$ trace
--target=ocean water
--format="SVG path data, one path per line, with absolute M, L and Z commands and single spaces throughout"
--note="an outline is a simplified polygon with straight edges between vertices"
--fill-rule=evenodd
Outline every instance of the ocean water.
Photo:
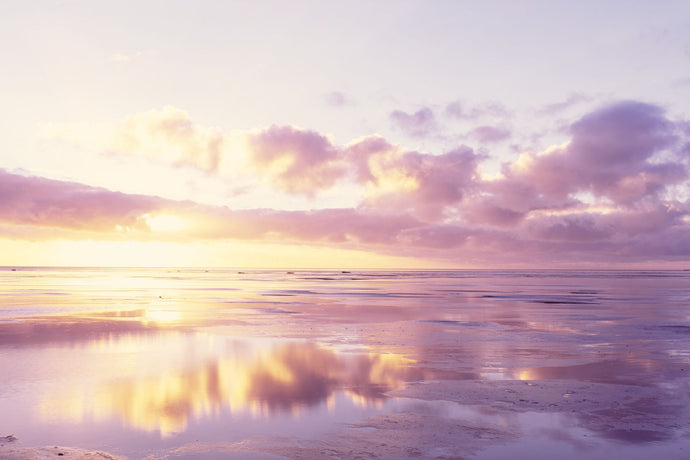
M 6 268 L 0 268 L 0 436 L 15 434 L 14 448 L 57 445 L 104 451 L 131 458 L 225 458 L 233 451 L 242 458 L 250 454 L 353 458 L 367 451 L 380 458 L 430 458 L 457 455 L 480 458 L 533 458 L 545 449 L 562 458 L 646 458 L 653 454 L 679 459 L 690 453 L 689 407 L 690 371 L 690 271 L 499 271 L 495 270 L 395 271 L 66 268 Z M 376 432 L 415 439 L 407 448 L 371 444 Z M 407 422 L 421 418 L 435 424 L 432 430 Z M 434 431 L 440 426 L 454 427 L 446 439 Z M 536 386 L 543 395 L 522 396 Z M 399 428 L 390 428 L 390 416 L 401 421 Z

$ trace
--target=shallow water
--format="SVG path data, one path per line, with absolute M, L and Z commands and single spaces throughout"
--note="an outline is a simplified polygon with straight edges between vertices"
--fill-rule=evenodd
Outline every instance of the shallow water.
M 626 452 L 625 459 L 659 454 L 681 459 L 690 449 L 687 394 L 690 387 L 690 271 L 261 271 L 162 269 L 0 268 L 0 437 L 14 432 L 18 439 L 12 446 L 64 445 L 105 451 L 132 458 L 175 458 L 219 452 L 270 453 L 307 459 L 331 455 L 349 459 L 368 452 L 381 458 L 472 456 L 479 458 L 532 458 L 544 449 L 561 458 L 611 458 L 611 452 Z M 398 441 L 374 446 L 372 432 L 402 438 Z M 438 427 L 447 427 L 447 439 L 438 434 Z

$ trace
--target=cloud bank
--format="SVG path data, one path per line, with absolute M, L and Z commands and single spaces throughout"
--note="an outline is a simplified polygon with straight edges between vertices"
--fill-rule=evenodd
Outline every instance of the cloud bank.
M 283 193 L 312 196 L 345 184 L 363 189 L 363 199 L 353 208 L 294 211 L 275 209 L 240 210 L 142 195 L 125 194 L 75 183 L 21 175 L 0 170 L 0 235 L 11 238 L 159 239 L 179 241 L 233 239 L 333 246 L 471 264 L 547 264 L 565 260 L 575 263 L 686 260 L 690 255 L 689 159 L 687 122 L 670 120 L 662 108 L 631 100 L 603 106 L 569 125 L 569 141 L 543 151 L 525 152 L 503 166 L 499 177 L 488 178 L 481 175 L 481 164 L 488 156 L 466 146 L 435 154 L 406 150 L 378 136 L 368 136 L 340 146 L 316 131 L 276 125 L 245 135 L 249 161 L 254 171 Z M 130 152 L 155 138 L 166 146 L 178 146 L 175 160 L 214 174 L 223 158 L 223 134 L 202 129 L 190 123 L 184 112 L 169 110 L 131 119 L 122 133 Z M 426 134 L 435 120 L 424 113 L 390 115 L 403 129 Z M 185 223 L 184 228 L 160 231 L 149 224 L 158 215 L 178 216 Z M 505 138 L 511 133 L 491 129 L 481 130 L 485 143 Z M 452 109 L 462 115 L 461 106 Z

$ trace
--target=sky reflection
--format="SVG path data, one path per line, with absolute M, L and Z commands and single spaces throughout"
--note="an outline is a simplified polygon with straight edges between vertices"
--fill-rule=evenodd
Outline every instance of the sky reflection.
M 20 273 L 0 291 L 0 414 L 11 414 L 11 430 L 27 445 L 72 445 L 117 451 L 133 458 L 195 442 L 238 442 L 279 437 L 318 440 L 347 426 L 362 424 L 361 434 L 371 432 L 371 443 L 393 430 L 397 445 L 418 449 L 418 439 L 426 439 L 431 453 L 437 444 L 424 406 L 402 407 L 398 396 L 454 402 L 464 406 L 482 404 L 508 417 L 517 410 L 559 412 L 602 442 L 672 441 L 688 404 L 685 400 L 668 404 L 668 394 L 687 394 L 687 280 L 674 273 L 648 278 L 626 274 L 545 273 L 540 277 L 488 272 L 417 272 L 346 274 L 339 272 L 310 273 L 213 271 L 37 269 Z M 418 425 L 398 425 L 389 420 L 390 414 L 400 414 L 401 419 L 420 417 Z M 505 427 L 533 423 L 507 417 Z M 571 302 L 595 294 L 597 304 Z M 448 415 L 442 412 L 433 422 L 446 427 Z M 342 436 L 343 449 L 349 448 L 350 434 Z
M 252 340 L 245 339 L 218 341 L 211 337 L 200 336 L 187 343 L 186 350 L 169 349 L 169 356 L 164 356 L 165 348 L 140 353 L 127 374 L 119 377 L 105 374 L 93 388 L 85 388 L 80 384 L 63 394 L 55 395 L 44 408 L 43 417 L 56 417 L 78 423 L 91 418 L 100 422 L 116 417 L 132 428 L 168 435 L 185 430 L 190 420 L 218 417 L 225 413 L 263 417 L 270 417 L 278 413 L 287 413 L 296 419 L 311 407 L 324 403 L 328 406 L 335 404 L 335 393 L 344 393 L 354 405 L 377 406 L 386 398 L 385 392 L 404 386 L 405 382 L 424 378 L 423 372 L 411 366 L 412 361 L 399 355 L 368 353 L 345 353 L 313 343 Z M 124 353 L 132 350 L 130 341 L 122 340 L 110 345 L 120 350 L 109 350 Z M 148 361 L 161 359 L 169 361 L 167 365 L 159 365 L 155 372 L 147 371 Z M 218 356 L 202 357 L 212 349 L 222 350 Z M 104 346 L 96 340 L 93 347 Z

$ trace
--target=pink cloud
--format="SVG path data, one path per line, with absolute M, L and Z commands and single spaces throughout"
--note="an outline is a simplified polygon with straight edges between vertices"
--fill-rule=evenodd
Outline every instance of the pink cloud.
M 142 225 L 138 218 L 143 214 L 164 208 L 166 204 L 165 200 L 154 197 L 119 193 L 75 183 L 12 174 L 0 169 L 0 222 L 11 224 L 44 227 L 54 227 L 66 229 L 102 232 L 114 231 L 116 226 L 136 227 Z
M 335 146 L 325 137 L 313 131 L 307 131 L 294 128 L 274 126 L 249 137 L 248 142 L 251 159 L 256 168 L 270 177 L 277 188 L 289 193 L 300 193 L 311 195 L 334 186 L 339 181 L 349 178 L 362 185 L 366 185 L 369 191 L 368 198 L 363 204 L 380 210 L 387 207 L 420 215 L 438 215 L 444 206 L 458 202 L 462 197 L 465 189 L 471 186 L 476 174 L 477 164 L 480 158 L 469 147 L 460 147 L 452 151 L 439 155 L 402 151 L 379 136 L 370 136 L 345 146 Z
M 331 187 L 346 171 L 340 161 L 340 151 L 325 137 L 314 131 L 302 130 L 287 126 L 274 126 L 248 137 L 248 143 L 251 159 L 256 168 L 272 177 L 276 186 L 286 192 L 312 194 L 318 190 Z
M 433 155 L 411 152 L 387 158 L 383 158 L 375 165 L 374 182 L 378 184 L 394 182 L 395 186 L 391 188 L 381 187 L 366 199 L 365 205 L 380 209 L 387 209 L 413 214 L 425 220 L 436 220 L 442 216 L 444 207 L 459 204 L 467 190 L 472 188 L 476 180 L 478 157 L 469 147 L 461 147 L 455 150 L 439 155 Z
M 240 210 L 175 201 L 154 197 L 124 194 L 75 183 L 17 175 L 0 170 L 0 233 L 6 238 L 41 239 L 59 238 L 80 239 L 142 239 L 183 240 L 234 239 L 334 246 L 392 254 L 489 264 L 526 264 L 554 262 L 564 258 L 572 262 L 657 260 L 685 258 L 690 255 L 690 224 L 686 221 L 690 208 L 685 202 L 660 203 L 606 213 L 565 211 L 561 214 L 530 214 L 529 218 L 497 217 L 500 227 L 458 222 L 426 222 L 400 210 L 385 212 L 369 209 L 325 209 L 310 211 Z M 181 216 L 189 225 L 183 234 L 159 235 L 149 230 L 141 215 L 165 213 Z M 471 162 L 468 152 L 456 152 L 445 160 L 458 155 Z M 130 227 L 127 234 L 116 231 L 117 225 Z M 505 221 L 515 220 L 514 225 L 506 225 Z
M 578 262 L 687 259 L 690 254 L 690 206 L 687 201 L 688 165 L 686 124 L 670 120 L 661 108 L 637 102 L 623 102 L 600 108 L 570 125 L 570 142 L 544 152 L 529 152 L 503 167 L 503 177 L 493 180 L 482 179 L 478 172 L 483 156 L 464 146 L 439 155 L 406 151 L 375 135 L 343 146 L 334 145 L 328 138 L 314 131 L 275 126 L 248 136 L 248 144 L 253 164 L 285 192 L 311 194 L 349 180 L 365 189 L 366 196 L 359 206 L 346 209 L 317 209 L 310 211 L 290 211 L 267 209 L 239 210 L 149 196 L 124 194 L 76 183 L 19 175 L 0 170 L 0 234 L 8 238 L 68 238 L 200 240 L 233 239 L 333 246 L 481 264 L 528 264 L 562 260 Z M 183 232 L 161 235 L 149 229 L 145 216 L 164 213 L 180 216 L 188 224 Z M 166 132 L 185 131 L 172 121 L 161 128 Z
M 0 223 L 5 237 L 21 237 L 29 235 L 39 235 L 49 239 L 51 235 L 43 229 L 53 229 L 58 232 L 52 236 L 67 236 L 78 239 L 95 237 L 120 239 L 123 235 L 117 227 L 128 229 L 127 235 L 133 238 L 154 238 L 143 216 L 151 214 L 172 214 L 184 218 L 188 225 L 182 235 L 159 235 L 165 239 L 213 239 L 226 238 L 324 243 L 395 244 L 400 230 L 424 224 L 409 216 L 388 216 L 352 209 L 325 209 L 312 211 L 232 210 L 225 207 L 210 206 L 140 195 L 130 195 L 76 183 L 12 174 L 0 169 Z
M 357 182 L 362 184 L 369 183 L 376 183 L 376 178 L 371 171 L 370 160 L 372 157 L 385 155 L 387 154 L 394 155 L 397 149 L 383 138 L 379 136 L 370 136 L 354 143 L 345 148 L 343 155 L 354 170 L 355 178 Z

